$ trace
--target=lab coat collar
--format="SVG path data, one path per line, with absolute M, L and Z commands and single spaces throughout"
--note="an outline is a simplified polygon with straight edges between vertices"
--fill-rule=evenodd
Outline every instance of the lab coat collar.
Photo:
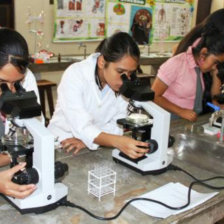
M 83 63 L 84 63 L 87 65 L 85 66 L 86 70 L 85 74 L 88 74 L 88 76 L 87 78 L 91 81 L 94 81 L 95 84 L 95 68 L 97 64 L 97 60 L 100 55 L 100 53 L 94 53 L 90 55 L 84 60 L 80 62 Z M 91 73 L 91 75 L 89 75 L 90 71 Z
M 97 60 L 100 55 L 100 53 L 94 53 L 92 54 L 80 63 L 86 63 L 86 66 L 84 66 L 85 70 L 86 70 L 85 73 L 87 76 L 86 78 L 92 83 L 94 90 L 94 91 L 98 104 L 100 104 L 100 106 L 106 97 L 102 97 L 102 93 L 100 89 L 98 87 L 95 80 L 95 68 L 97 64 Z M 106 92 L 104 92 L 103 96 L 106 96 L 107 94 L 111 94 L 112 91 L 114 95 L 114 92 L 108 85 L 109 89 L 108 88 Z M 91 71 L 91 75 L 90 73 Z

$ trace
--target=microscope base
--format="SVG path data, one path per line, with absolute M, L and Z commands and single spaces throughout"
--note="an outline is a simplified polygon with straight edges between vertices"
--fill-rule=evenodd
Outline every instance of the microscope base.
M 7 199 L 10 203 L 14 207 L 22 214 L 30 213 L 34 213 L 38 214 L 46 212 L 56 208 L 61 205 L 63 204 L 63 203 L 66 199 L 68 192 L 68 187 L 61 183 L 55 183 L 53 187 L 45 190 L 41 189 L 41 187 L 38 188 L 29 196 L 23 199 L 14 198 L 10 197 L 7 197 Z M 48 189 L 48 193 L 46 192 Z M 41 186 L 41 182 L 40 185 Z
M 120 164 L 133 170 L 143 175 L 157 175 L 161 174 L 165 172 L 169 169 L 170 164 L 171 165 L 170 163 L 167 167 L 156 170 L 152 170 L 144 171 L 133 166 L 120 160 L 116 158 L 113 158 L 113 159 L 115 162 Z
M 67 195 L 63 198 L 62 198 L 56 202 L 53 203 L 45 206 L 39 207 L 30 208 L 22 209 L 20 208 L 15 204 L 6 196 L 2 195 L 10 204 L 22 214 L 26 214 L 31 213 L 39 214 L 47 212 L 55 209 L 60 206 L 61 206 L 62 203 L 67 201 Z
M 166 149 L 166 154 L 163 159 L 157 155 L 158 151 L 149 155 L 146 155 L 142 157 L 137 159 L 133 159 L 129 157 L 116 148 L 112 152 L 112 156 L 114 161 L 134 170 L 144 175 L 150 174 L 155 175 L 160 174 L 168 170 L 173 160 L 173 155 L 170 151 L 169 154 Z

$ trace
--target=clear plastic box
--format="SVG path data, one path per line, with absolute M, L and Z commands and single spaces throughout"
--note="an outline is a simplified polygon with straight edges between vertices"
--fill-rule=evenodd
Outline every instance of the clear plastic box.
M 105 167 L 98 167 L 92 170 L 88 171 L 88 194 L 91 194 L 97 197 L 100 202 L 102 196 L 112 193 L 113 193 L 115 197 L 116 185 L 116 172 L 109 168 L 104 166 Z

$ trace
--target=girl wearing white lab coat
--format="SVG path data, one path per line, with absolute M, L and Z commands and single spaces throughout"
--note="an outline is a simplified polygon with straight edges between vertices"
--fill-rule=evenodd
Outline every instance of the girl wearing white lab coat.
M 56 108 L 53 116 L 48 127 L 57 138 L 58 136 L 62 146 L 68 152 L 74 149 L 75 154 L 83 148 L 87 147 L 95 151 L 99 146 L 114 147 L 119 149 L 132 158 L 137 158 L 148 152 L 148 143 L 142 142 L 122 135 L 122 130 L 117 124 L 117 119 L 127 117 L 127 108 L 128 102 L 118 93 L 122 83 L 121 75 L 124 74 L 129 78 L 133 72 L 135 72 L 138 66 L 140 54 L 138 47 L 132 38 L 127 33 L 121 32 L 115 34 L 101 42 L 95 53 L 91 55 L 86 59 L 78 63 L 74 63 L 66 69 L 58 88 L 58 98 Z
M 28 46 L 24 38 L 17 32 L 13 30 L 6 28 L 0 28 L 0 85 L 6 85 L 13 92 L 15 92 L 15 83 L 20 82 L 26 90 L 34 90 L 37 95 L 38 99 L 39 99 L 38 91 L 35 79 L 31 71 L 27 69 L 29 58 Z M 19 185 L 12 182 L 11 180 L 15 173 L 16 173 L 20 170 L 25 168 L 26 163 L 20 163 L 12 168 L 0 172 L 0 193 L 13 197 L 19 198 L 23 198 L 29 195 L 34 191 L 36 187 L 32 184 L 26 185 Z M 10 163 L 10 156 L 6 154 L 0 154 L 0 166 L 6 165 Z M 4 123 L 2 122 L 4 118 L 3 113 L 0 119 L 0 135 L 4 133 Z M 1 96 L 1 90 L 0 93 Z

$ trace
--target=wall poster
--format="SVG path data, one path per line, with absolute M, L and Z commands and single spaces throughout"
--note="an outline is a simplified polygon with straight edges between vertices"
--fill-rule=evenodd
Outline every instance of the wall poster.
M 179 40 L 191 29 L 192 25 L 192 20 L 194 8 L 193 5 L 193 0 L 157 0 L 155 9 L 154 14 L 153 26 L 154 30 L 153 35 L 153 40 L 156 41 L 174 41 Z
M 55 0 L 55 20 L 54 39 L 52 39 L 56 42 L 61 41 L 74 41 L 93 40 L 97 40 L 104 39 L 105 35 L 105 0 Z
M 119 1 L 107 0 L 106 15 L 106 36 L 109 36 L 115 32 L 120 31 L 124 31 L 129 33 L 135 40 L 139 44 L 149 44 L 152 36 L 152 29 L 153 15 L 154 5 L 155 5 L 154 1 L 138 0 L 121 0 Z
M 194 0 L 55 0 L 55 24 L 54 41 L 77 41 L 100 40 L 111 35 L 115 32 L 121 31 L 128 32 L 136 41 L 140 45 L 147 45 L 154 41 L 176 41 L 181 39 L 192 27 L 192 19 Z

